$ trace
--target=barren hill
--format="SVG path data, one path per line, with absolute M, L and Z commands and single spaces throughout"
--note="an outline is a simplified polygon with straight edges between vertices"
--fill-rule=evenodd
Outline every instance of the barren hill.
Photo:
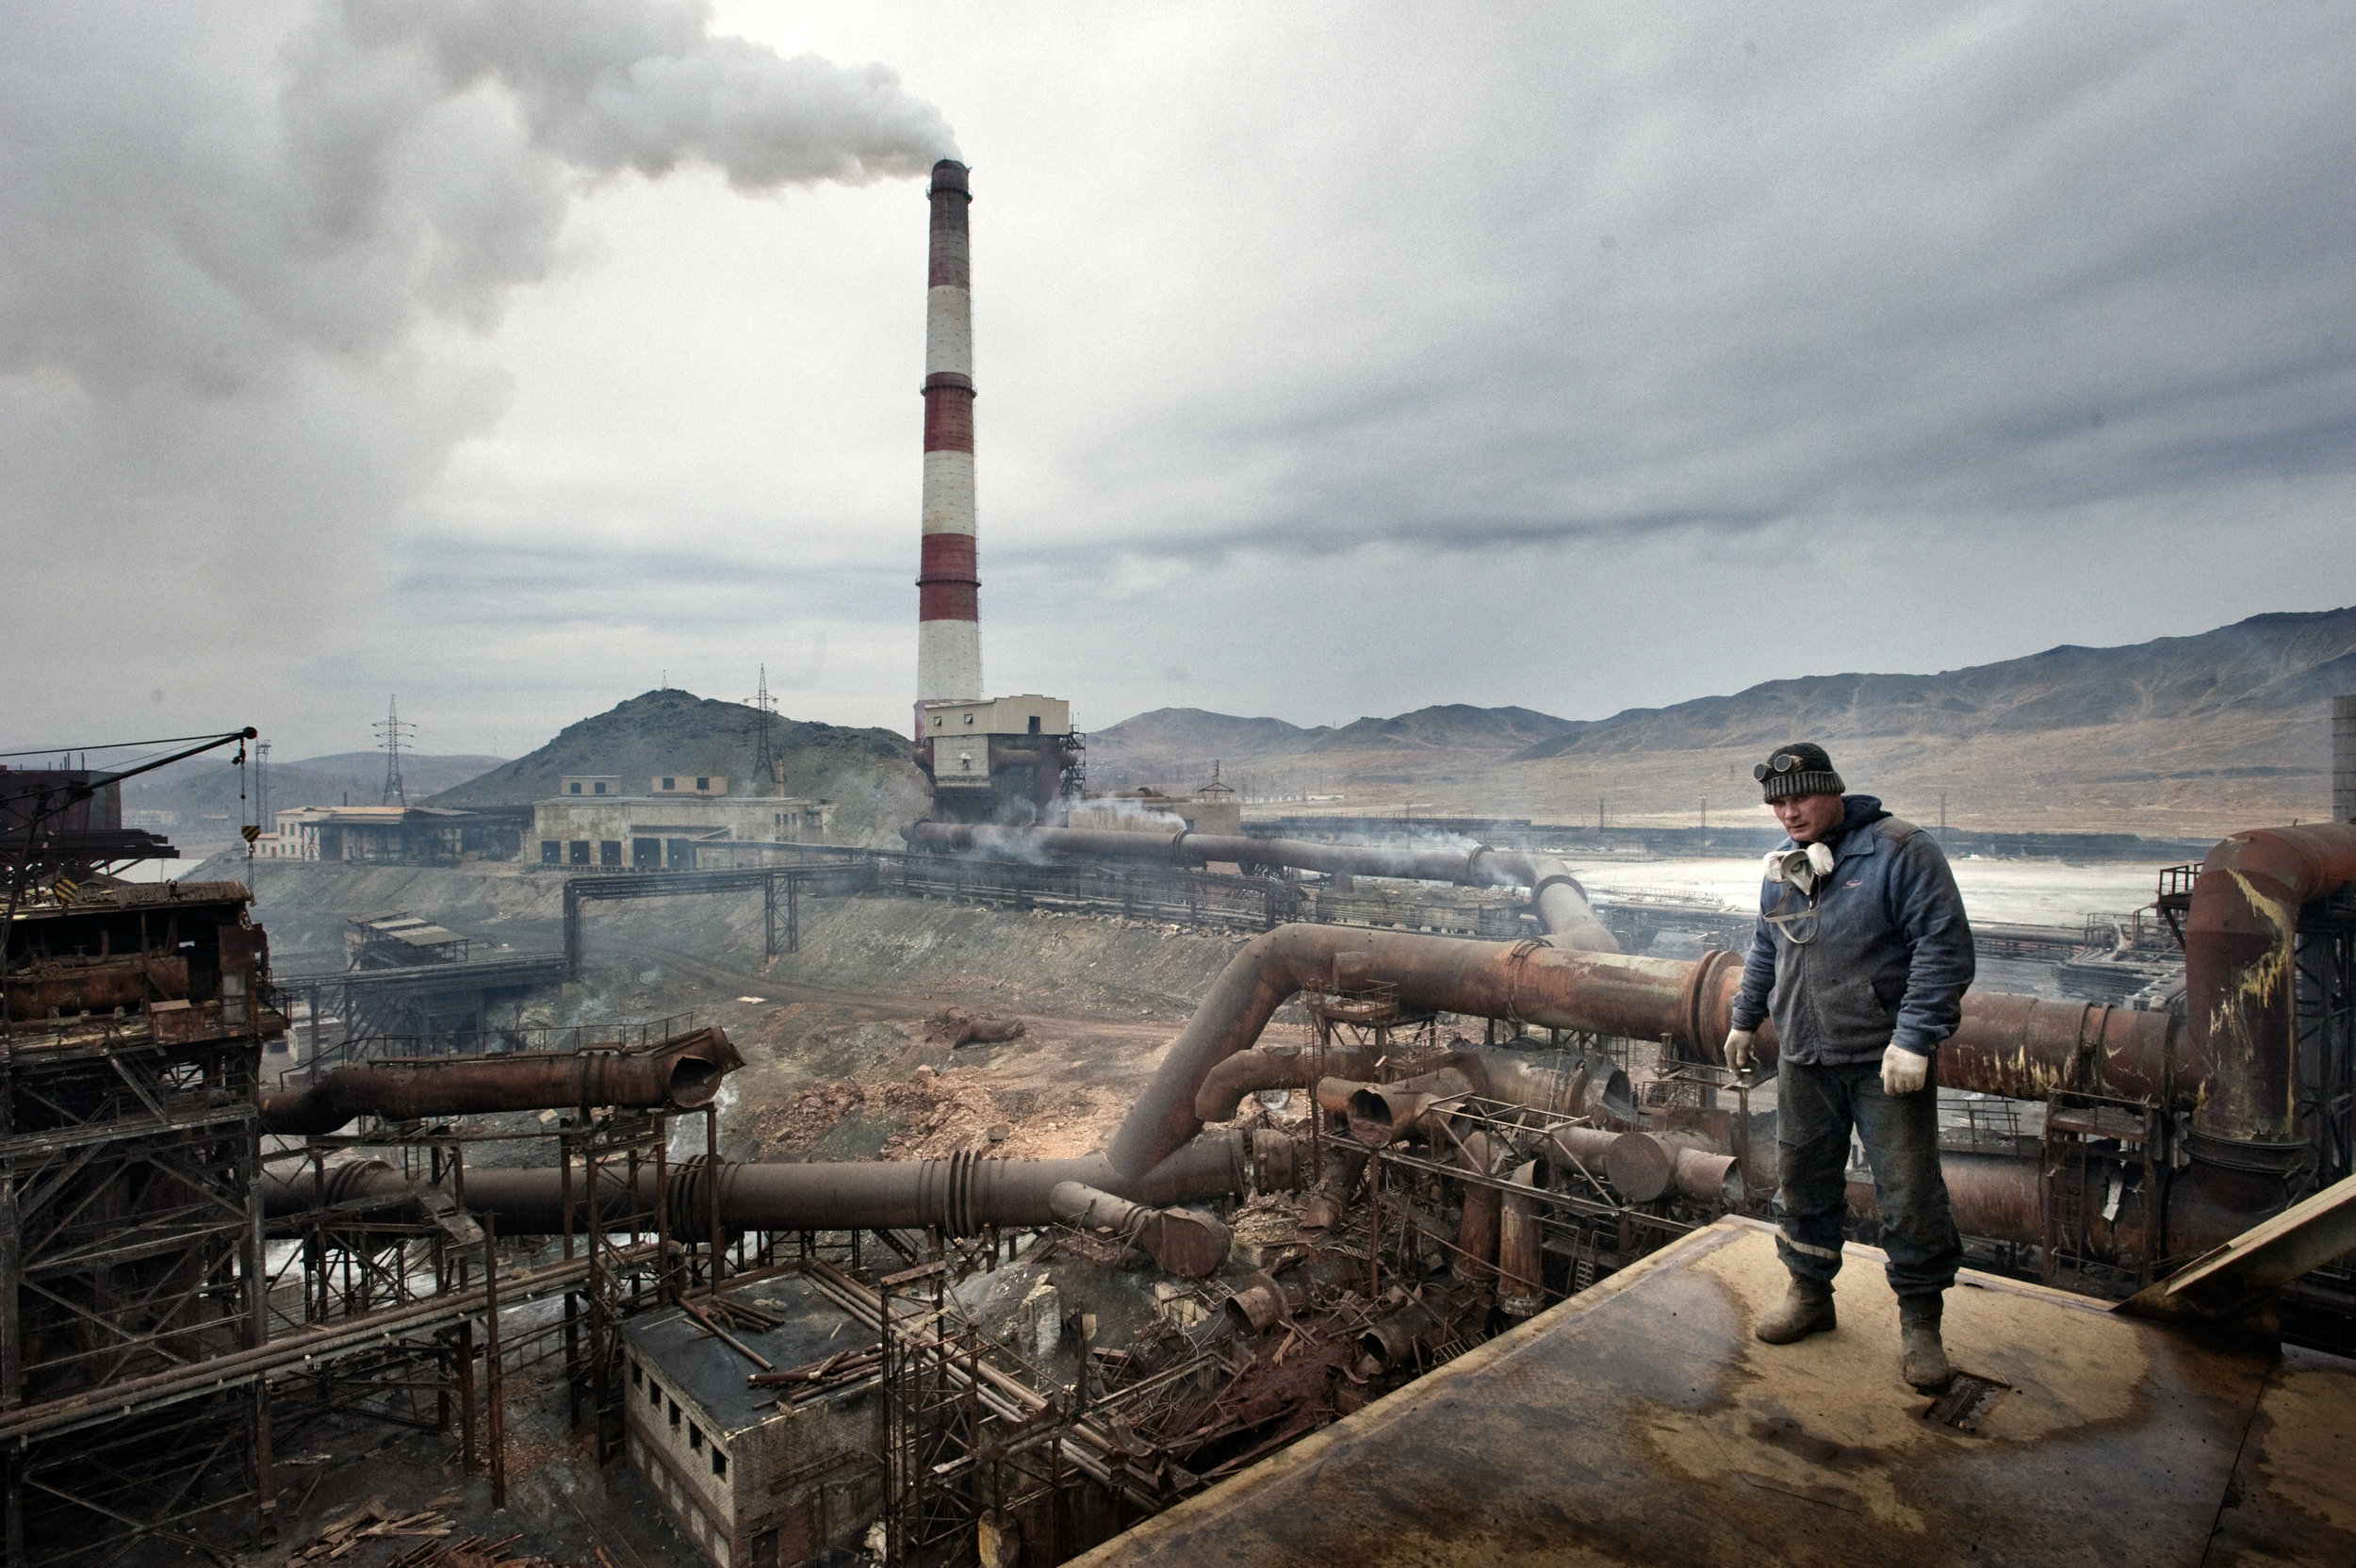
M 194 758 L 135 779 L 123 786 L 124 809 L 175 812 L 187 825 L 179 831 L 197 833 L 189 841 L 203 843 L 205 825 L 216 824 L 221 836 L 232 836 L 238 822 L 251 817 L 251 794 L 259 787 L 254 767 L 234 767 L 227 751 Z M 269 807 L 274 810 L 303 805 L 378 804 L 384 777 L 384 758 L 381 752 L 358 752 L 270 763 L 268 772 Z M 503 763 L 496 756 L 404 754 L 401 762 L 404 785 L 411 802 L 421 802 L 428 794 L 458 785 Z M 240 810 L 239 788 L 247 790 L 250 801 Z
M 1215 755 L 1229 759 L 1228 781 L 1269 796 L 1309 789 L 1348 794 L 1347 809 L 1525 816 L 1546 820 L 1694 822 L 1708 801 L 1718 821 L 1760 814 L 1748 769 L 1760 754 L 1782 741 L 1811 737 L 1828 745 L 1853 787 L 1876 791 L 1906 815 L 1935 820 L 1942 807 L 1957 825 L 2198 834 L 2322 814 L 2328 804 L 2328 697 L 2356 690 L 2356 607 L 2325 612 L 2265 614 L 2198 635 L 2110 648 L 2062 646 L 2020 659 L 1931 675 L 1845 674 L 1770 682 L 1735 694 L 1585 722 L 1524 710 L 1448 706 L 1324 730 L 1170 709 L 1116 725 L 1123 757 L 1170 789 L 1194 784 Z M 1249 734 L 1264 741 L 1250 752 L 1235 743 Z M 1092 776 L 1110 760 L 1091 750 Z
M 555 794 L 564 775 L 618 775 L 626 791 L 644 792 L 657 774 L 710 774 L 727 777 L 731 794 L 751 792 L 758 713 L 746 705 L 701 698 L 682 690 L 660 688 L 569 726 L 541 748 L 433 798 L 434 805 L 467 807 L 519 806 Z M 836 802 L 836 837 L 851 841 L 873 840 L 898 847 L 897 826 L 922 813 L 925 799 L 909 742 L 887 729 L 841 727 L 777 716 L 770 732 L 784 792 Z

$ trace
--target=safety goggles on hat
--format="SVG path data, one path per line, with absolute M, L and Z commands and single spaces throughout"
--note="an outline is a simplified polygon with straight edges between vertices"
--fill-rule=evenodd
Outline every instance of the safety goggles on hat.
M 1766 762 L 1756 764 L 1753 771 L 1755 780 L 1763 783 L 1772 775 L 1783 775 L 1807 768 L 1808 764 L 1806 760 L 1791 752 L 1782 752 L 1776 754 Z

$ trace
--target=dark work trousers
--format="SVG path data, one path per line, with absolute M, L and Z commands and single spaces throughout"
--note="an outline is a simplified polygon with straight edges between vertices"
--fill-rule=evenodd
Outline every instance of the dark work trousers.
M 1939 1163 L 1935 1061 L 1932 1086 L 1895 1098 L 1882 1091 L 1879 1062 L 1840 1066 L 1802 1066 L 1780 1061 L 1777 1075 L 1779 1184 L 1774 1206 L 1779 1223 L 1778 1252 L 1792 1276 L 1829 1285 L 1841 1267 L 1846 1197 L 1845 1170 L 1854 1125 L 1874 1176 L 1890 1285 L 1900 1298 L 1935 1298 L 1953 1283 L 1962 1251 Z

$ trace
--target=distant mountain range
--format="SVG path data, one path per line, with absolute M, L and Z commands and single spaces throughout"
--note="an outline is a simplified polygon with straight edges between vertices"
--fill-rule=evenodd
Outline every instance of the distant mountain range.
M 186 835 L 234 837 L 238 823 L 251 817 L 253 798 L 259 786 L 253 758 L 242 770 L 231 762 L 232 753 L 225 751 L 191 759 L 126 782 L 123 788 L 124 810 L 170 813 L 175 820 L 165 831 Z M 382 752 L 357 752 L 269 764 L 268 803 L 271 811 L 303 805 L 380 804 L 386 762 Z M 412 804 L 500 765 L 504 760 L 490 756 L 403 754 L 401 764 L 407 798 Z
M 2259 615 L 2206 633 L 2103 649 L 2064 645 L 2024 658 L 1931 675 L 1840 675 L 1767 682 L 1736 694 L 1579 722 L 1521 709 L 1446 705 L 1332 728 L 1171 708 L 1137 715 L 1089 736 L 1090 779 L 1101 787 L 1150 783 L 1173 792 L 1197 788 L 1219 763 L 1226 782 L 1260 795 L 1348 794 L 1348 808 L 1535 816 L 1542 820 L 1694 821 L 1707 798 L 1720 814 L 1759 811 L 1748 767 L 1775 743 L 1807 737 L 1827 744 L 1854 788 L 1880 790 L 1902 811 L 1929 818 L 1945 803 L 1957 825 L 2201 833 L 2323 813 L 2328 806 L 2328 698 L 2356 690 L 2356 607 L 2328 612 Z
M 564 776 L 617 775 L 626 792 L 645 792 L 659 774 L 701 774 L 726 777 L 731 793 L 751 793 L 759 714 L 750 707 L 667 688 L 651 691 L 567 727 L 544 746 L 433 796 L 434 806 L 518 807 L 557 794 Z M 835 801 L 837 838 L 899 844 L 897 826 L 923 813 L 926 800 L 909 741 L 889 729 L 841 727 L 777 716 L 770 734 L 780 785 L 787 794 Z

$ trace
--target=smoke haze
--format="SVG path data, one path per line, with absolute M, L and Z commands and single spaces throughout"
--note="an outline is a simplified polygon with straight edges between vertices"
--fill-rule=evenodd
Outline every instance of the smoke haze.
M 599 183 L 707 165 L 741 193 L 913 177 L 956 146 L 942 117 L 879 65 L 843 66 L 712 33 L 705 7 L 657 0 L 352 0 L 263 8 L 90 4 L 13 7 L 0 24 L 0 502 L 11 561 L 5 603 L 11 625 L 35 626 L 74 606 L 128 608 L 118 646 L 79 645 L 39 673 L 41 652 L 21 647 L 18 681 L 41 674 L 80 685 L 227 682 L 222 662 L 314 638 L 382 591 L 376 543 L 399 509 L 437 476 L 455 443 L 491 429 L 505 401 L 508 378 L 477 350 L 519 288 L 557 277 L 579 258 L 565 223 L 577 194 Z

